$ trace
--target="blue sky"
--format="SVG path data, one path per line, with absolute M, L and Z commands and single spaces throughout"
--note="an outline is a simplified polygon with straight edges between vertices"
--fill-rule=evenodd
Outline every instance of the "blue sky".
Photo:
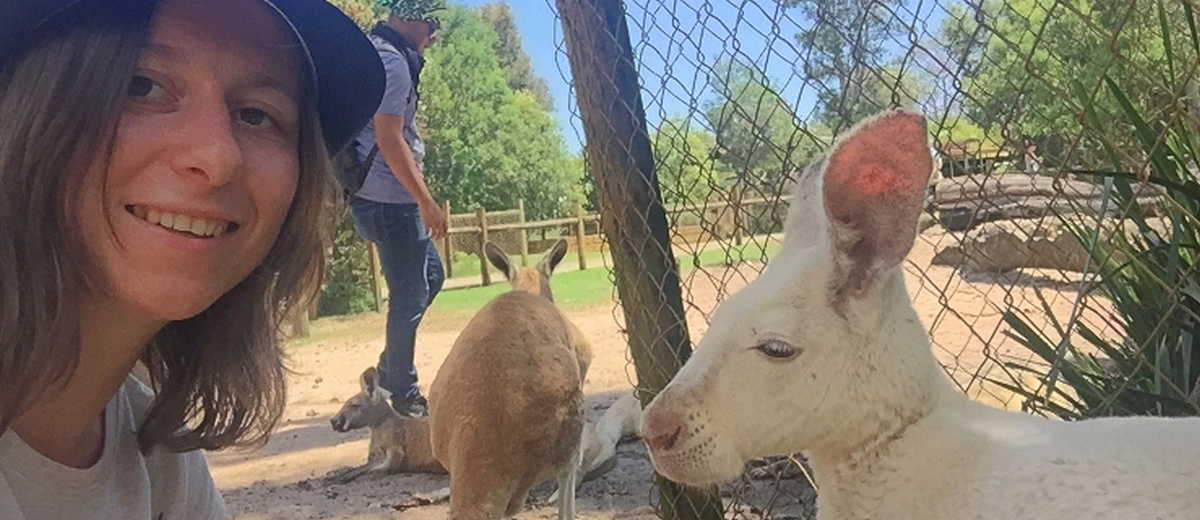
M 707 69 L 721 55 L 735 54 L 744 62 L 751 62 L 767 72 L 773 83 L 802 119 L 811 111 L 814 98 L 813 85 L 805 85 L 800 75 L 793 70 L 793 64 L 803 61 L 803 50 L 796 47 L 792 39 L 804 22 L 795 11 L 779 7 L 774 0 L 625 0 L 627 16 L 643 89 L 642 96 L 650 126 L 654 125 L 663 118 L 701 109 L 711 94 L 706 87 Z M 528 54 L 537 73 L 548 82 L 555 101 L 555 112 L 571 151 L 578 151 L 583 138 L 578 119 L 572 116 L 573 104 L 568 82 L 569 66 L 565 53 L 559 49 L 561 26 L 552 7 L 554 0 L 508 0 Z M 456 4 L 476 7 L 488 4 L 490 0 L 451 0 Z M 927 7 L 921 19 L 932 13 L 935 24 L 941 12 Z
M 687 113 L 691 107 L 700 107 L 706 98 L 705 73 L 698 64 L 711 64 L 722 51 L 732 51 L 752 58 L 774 78 L 785 79 L 792 76 L 790 63 L 796 58 L 790 43 L 796 27 L 772 23 L 772 19 L 781 19 L 783 11 L 764 12 L 749 2 L 742 8 L 728 1 L 628 0 L 626 5 L 632 40 L 639 59 L 643 89 L 643 100 L 651 126 L 666 116 Z M 572 117 L 573 101 L 568 85 L 569 67 L 565 53 L 559 49 L 562 30 L 549 0 L 509 0 L 526 51 L 530 56 L 536 72 L 548 82 L 555 101 L 555 114 L 572 151 L 578 151 L 582 136 L 577 117 Z M 784 89 L 785 97 L 793 103 L 802 98 L 798 81 Z M 453 3 L 474 7 L 485 5 L 490 0 L 459 0 Z M 759 3 L 770 6 L 774 2 L 764 1 Z M 764 53 L 769 47 L 774 53 Z

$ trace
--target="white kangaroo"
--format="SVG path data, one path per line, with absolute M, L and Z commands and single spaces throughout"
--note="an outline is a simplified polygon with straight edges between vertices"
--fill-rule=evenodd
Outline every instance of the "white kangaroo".
M 1200 519 L 1200 418 L 1101 418 L 1069 423 L 991 408 L 970 400 L 954 386 L 933 357 L 928 336 L 909 300 L 900 265 L 912 247 L 926 183 L 932 169 L 925 118 L 918 114 L 891 110 L 862 122 L 849 132 L 799 181 L 786 224 L 783 249 L 758 278 L 719 307 L 708 330 L 683 368 L 645 410 L 643 434 L 656 469 L 669 479 L 697 487 L 735 479 L 750 458 L 806 451 L 819 488 L 817 508 L 819 520 L 1082 519 Z
M 433 454 L 450 472 L 450 518 L 456 520 L 499 519 L 517 514 L 525 504 L 531 486 L 555 477 L 562 495 L 558 502 L 559 520 L 572 520 L 575 515 L 575 491 L 580 455 L 581 434 L 585 423 L 582 388 L 591 359 L 591 348 L 580 332 L 554 304 L 548 278 L 566 252 L 566 240 L 557 241 L 537 268 L 516 269 L 500 249 L 487 243 L 486 257 L 507 276 L 514 289 L 491 300 L 465 326 L 431 384 L 429 399 Z

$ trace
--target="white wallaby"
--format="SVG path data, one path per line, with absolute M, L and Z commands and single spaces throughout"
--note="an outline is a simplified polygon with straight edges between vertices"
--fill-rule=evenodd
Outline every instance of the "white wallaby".
M 585 420 L 582 388 L 591 360 L 591 348 L 580 332 L 554 304 L 548 279 L 567 251 L 566 240 L 559 240 L 536 268 L 517 269 L 500 248 L 488 243 L 485 252 L 490 262 L 504 272 L 514 289 L 491 300 L 466 324 L 431 384 L 429 400 L 433 453 L 450 472 L 450 518 L 457 520 L 497 519 L 514 515 L 522 510 L 531 487 L 545 480 L 556 477 L 559 489 L 569 490 L 558 503 L 560 520 L 575 518 L 575 488 L 580 456 L 580 439 Z
M 582 448 L 577 485 L 596 479 L 613 469 L 616 465 L 616 453 L 617 447 L 623 439 L 637 435 L 641 428 L 641 405 L 634 392 L 626 392 L 608 407 L 602 415 L 594 422 L 585 424 L 581 441 Z M 547 501 L 553 504 L 557 501 L 560 491 L 556 490 Z
M 1054 520 L 1200 519 L 1200 418 L 1107 417 L 1069 423 L 996 409 L 970 400 L 954 386 L 933 357 L 928 336 L 909 300 L 901 265 L 913 244 L 926 183 L 932 168 L 924 116 L 893 110 L 864 121 L 848 132 L 799 180 L 786 224 L 783 248 L 758 278 L 721 305 L 687 364 L 645 410 L 643 434 L 656 469 L 670 479 L 692 486 L 707 486 L 736 478 L 750 458 L 806 452 L 818 487 L 819 520 L 873 519 L 936 520 L 965 519 Z
M 399 415 L 390 405 L 388 392 L 379 386 L 375 367 L 369 367 L 360 375 L 361 391 L 346 401 L 339 412 L 330 420 L 334 431 L 345 432 L 365 427 L 371 429 L 367 464 L 332 473 L 328 480 L 340 483 L 345 483 L 368 474 L 419 473 L 446 473 L 445 469 L 433 456 L 430 438 L 430 426 L 427 418 L 411 418 Z

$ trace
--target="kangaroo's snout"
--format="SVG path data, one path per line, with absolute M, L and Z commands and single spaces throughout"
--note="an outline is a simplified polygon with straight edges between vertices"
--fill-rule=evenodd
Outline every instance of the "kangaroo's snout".
M 345 432 L 349 429 L 346 426 L 347 421 L 340 414 L 330 419 L 330 423 L 333 430 L 337 432 Z

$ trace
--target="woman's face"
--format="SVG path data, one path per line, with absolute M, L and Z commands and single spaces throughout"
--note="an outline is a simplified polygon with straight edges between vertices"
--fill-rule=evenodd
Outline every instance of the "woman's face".
M 271 249 L 289 210 L 298 182 L 302 63 L 295 38 L 277 15 L 261 2 L 240 0 L 164 0 L 156 15 L 123 106 L 110 160 L 85 175 L 79 216 L 85 244 L 98 263 L 95 270 L 106 292 L 92 295 L 102 304 L 113 304 L 156 321 L 184 320 L 201 312 L 250 274 Z

